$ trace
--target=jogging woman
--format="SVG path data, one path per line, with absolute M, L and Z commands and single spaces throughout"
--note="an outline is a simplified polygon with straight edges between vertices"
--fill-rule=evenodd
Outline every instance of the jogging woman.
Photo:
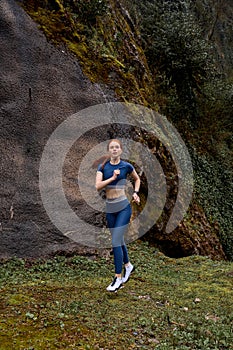
M 122 148 L 122 144 L 118 139 L 113 139 L 109 141 L 107 148 L 109 155 L 103 163 L 98 166 L 96 177 L 96 189 L 99 191 L 105 188 L 106 190 L 106 215 L 107 223 L 111 233 L 115 270 L 115 276 L 111 284 L 107 287 L 107 291 L 115 292 L 124 285 L 122 284 L 127 282 L 131 274 L 134 270 L 134 266 L 130 263 L 127 248 L 124 239 L 124 234 L 126 233 L 132 212 L 130 203 L 127 198 L 125 192 L 125 187 L 127 175 L 131 175 L 134 180 L 134 187 L 133 200 L 138 204 L 140 203 L 140 199 L 138 195 L 140 186 L 140 179 L 133 166 L 129 163 L 121 160 Z M 124 273 L 122 277 L 122 274 L 123 263 L 124 265 Z

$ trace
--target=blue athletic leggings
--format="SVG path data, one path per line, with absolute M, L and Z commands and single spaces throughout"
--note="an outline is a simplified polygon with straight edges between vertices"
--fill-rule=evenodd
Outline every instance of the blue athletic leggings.
M 106 215 L 108 226 L 110 230 L 112 238 L 112 243 L 114 259 L 115 271 L 116 274 L 121 274 L 123 262 L 126 265 L 129 261 L 127 249 L 124 239 L 124 234 L 126 233 L 132 212 L 130 204 L 127 198 L 125 196 L 121 201 L 107 200 L 106 203 L 106 209 L 107 213 Z

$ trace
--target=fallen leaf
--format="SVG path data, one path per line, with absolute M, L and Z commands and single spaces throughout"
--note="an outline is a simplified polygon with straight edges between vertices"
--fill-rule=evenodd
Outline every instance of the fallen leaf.
M 181 323 L 178 323 L 174 321 L 170 321 L 171 324 L 178 326 L 185 327 L 185 324 Z
M 149 295 L 141 295 L 143 296 L 138 296 L 139 299 L 143 299 L 150 300 L 151 299 Z
M 159 344 L 161 342 L 155 338 L 150 338 L 152 339 L 148 339 L 148 342 L 153 343 Z
M 197 303 L 201 302 L 201 299 L 197 298 L 195 298 L 194 302 Z
M 156 302 L 156 306 L 159 307 L 164 307 L 166 305 L 164 303 L 160 302 Z
M 221 317 L 215 316 L 217 315 L 206 314 L 205 317 L 206 320 L 211 320 L 215 322 L 216 322 L 221 319 L 219 318 Z
M 211 331 L 207 330 L 206 331 L 206 335 L 211 336 L 213 336 L 213 333 Z

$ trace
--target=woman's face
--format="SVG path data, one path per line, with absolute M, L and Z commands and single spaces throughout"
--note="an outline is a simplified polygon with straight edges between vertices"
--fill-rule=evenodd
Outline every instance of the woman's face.
M 121 145 L 116 141 L 111 141 L 108 148 L 110 156 L 113 158 L 119 158 L 122 153 Z

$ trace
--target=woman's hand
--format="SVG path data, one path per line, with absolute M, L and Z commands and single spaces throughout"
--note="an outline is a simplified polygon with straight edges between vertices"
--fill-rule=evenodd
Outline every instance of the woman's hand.
M 134 192 L 132 196 L 133 200 L 133 202 L 134 202 L 139 205 L 140 203 L 140 198 L 136 192 Z
M 97 191 L 99 191 L 106 187 L 107 185 L 111 184 L 112 181 L 116 180 L 117 177 L 120 173 L 120 169 L 115 169 L 117 170 L 114 170 L 112 177 L 109 178 L 105 180 L 103 180 L 103 173 L 101 171 L 97 171 L 96 178 L 96 184 L 95 186 Z
M 116 180 L 117 177 L 120 173 L 120 169 L 115 169 L 113 173 L 113 180 Z

